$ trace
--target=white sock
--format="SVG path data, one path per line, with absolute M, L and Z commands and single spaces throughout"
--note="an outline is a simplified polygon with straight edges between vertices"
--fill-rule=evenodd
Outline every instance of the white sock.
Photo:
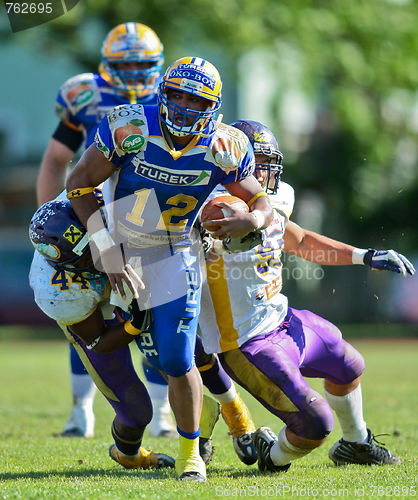
M 164 384 L 159 384 L 152 382 L 147 381 L 146 384 L 149 395 L 152 401 L 157 400 L 162 400 L 160 401 L 167 400 L 168 402 L 168 385 Z
M 216 398 L 220 403 L 225 403 L 230 402 L 234 400 L 237 394 L 236 389 L 234 384 L 233 382 L 229 390 L 224 393 L 220 394 L 212 394 L 212 396 Z
M 365 442 L 367 437 L 367 427 L 363 417 L 361 385 L 360 385 L 350 393 L 343 396 L 336 396 L 331 394 L 325 390 L 325 396 L 330 406 L 335 412 L 339 421 L 342 431 L 344 440 L 351 442 Z
M 278 441 L 274 443 L 270 450 L 270 457 L 274 464 L 278 466 L 286 465 L 290 463 L 294 460 L 302 457 L 306 455 L 312 451 L 311 449 L 302 449 L 295 446 L 290 443 L 287 438 L 286 433 L 286 427 L 283 427 L 280 432 L 278 436 Z
M 97 389 L 90 375 L 86 374 L 81 375 L 71 373 L 71 387 L 75 405 L 86 406 L 92 407 L 94 399 Z

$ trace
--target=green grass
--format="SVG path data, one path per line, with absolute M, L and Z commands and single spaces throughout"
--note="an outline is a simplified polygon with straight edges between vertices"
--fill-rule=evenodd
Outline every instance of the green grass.
M 173 471 L 130 471 L 122 469 L 108 457 L 108 447 L 111 442 L 110 425 L 113 417 L 111 408 L 99 393 L 95 401 L 96 433 L 94 439 L 63 439 L 52 435 L 61 431 L 71 408 L 69 377 L 68 351 L 65 341 L 21 341 L 1 340 L 0 345 L 0 430 L 1 436 L 0 459 L 0 498 L 31 498 L 122 499 L 135 498 L 160 499 L 236 497 L 335 498 L 413 498 L 412 489 L 416 486 L 417 414 L 417 365 L 418 343 L 412 340 L 358 341 L 354 342 L 364 355 L 367 365 L 363 380 L 364 408 L 366 420 L 376 434 L 386 432 L 391 436 L 380 437 L 392 451 L 402 458 L 403 464 L 398 467 L 370 467 L 352 466 L 341 468 L 334 467 L 327 457 L 327 449 L 341 436 L 338 423 L 325 445 L 301 460 L 294 463 L 286 475 L 259 475 L 256 465 L 249 467 L 244 466 L 235 455 L 223 421 L 219 421 L 214 433 L 215 455 L 208 469 L 208 481 L 204 484 L 185 484 L 177 482 Z M 278 432 L 283 425 L 244 392 L 244 397 L 253 414 L 257 426 L 268 425 Z M 152 439 L 145 436 L 144 445 L 176 456 L 177 440 Z M 323 383 L 316 380 L 311 384 L 319 391 Z

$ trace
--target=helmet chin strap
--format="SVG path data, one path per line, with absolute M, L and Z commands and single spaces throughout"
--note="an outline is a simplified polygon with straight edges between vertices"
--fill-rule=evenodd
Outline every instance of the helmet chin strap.
M 201 133 L 197 135 L 200 135 L 202 137 L 206 138 L 211 137 L 216 130 L 220 124 L 223 118 L 223 114 L 219 114 L 217 119 L 214 125 L 213 133 L 207 134 Z

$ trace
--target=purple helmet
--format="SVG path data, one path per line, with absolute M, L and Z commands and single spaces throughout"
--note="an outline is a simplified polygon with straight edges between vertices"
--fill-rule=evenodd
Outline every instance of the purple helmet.
M 78 274 L 83 272 L 87 272 L 96 275 L 102 274 L 94 268 L 90 253 L 88 233 L 76 215 L 69 200 L 63 199 L 61 200 L 55 200 L 45 203 L 36 211 L 31 220 L 29 228 L 29 236 L 33 245 L 38 252 L 45 257 L 46 261 L 53 267 L 58 270 L 63 270 Z M 90 255 L 90 259 L 86 257 Z M 84 258 L 85 262 L 81 262 Z
M 267 183 L 265 189 L 268 194 L 276 194 L 278 189 L 281 173 L 283 168 L 282 164 L 283 156 L 279 149 L 278 143 L 272 131 L 266 126 L 259 122 L 248 120 L 239 120 L 229 124 L 242 131 L 248 138 L 254 150 L 254 154 L 263 154 L 271 158 L 268 163 L 256 163 L 256 170 L 263 170 L 268 172 Z

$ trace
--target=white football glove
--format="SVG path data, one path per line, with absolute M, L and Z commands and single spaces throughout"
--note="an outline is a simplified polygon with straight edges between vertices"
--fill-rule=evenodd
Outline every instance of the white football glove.
M 405 277 L 407 273 L 412 275 L 415 273 L 415 269 L 411 262 L 404 256 L 393 250 L 382 250 L 368 249 L 368 251 L 364 254 L 363 259 L 364 264 L 369 266 L 373 269 L 390 271 L 400 273 Z

